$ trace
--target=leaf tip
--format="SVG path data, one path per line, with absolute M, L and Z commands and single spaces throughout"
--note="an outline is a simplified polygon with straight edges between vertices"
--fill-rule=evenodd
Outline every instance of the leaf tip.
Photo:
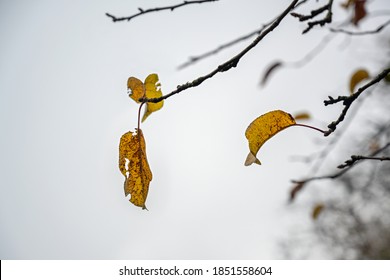
M 261 165 L 261 163 L 259 159 L 257 159 L 255 155 L 251 152 L 250 151 L 246 159 L 244 164 L 245 166 L 249 166 L 253 164 L 254 163 L 259 164 L 257 165 Z

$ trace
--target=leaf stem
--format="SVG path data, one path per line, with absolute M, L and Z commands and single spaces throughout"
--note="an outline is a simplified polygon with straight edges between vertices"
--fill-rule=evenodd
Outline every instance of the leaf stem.
M 141 110 L 142 106 L 147 102 L 142 102 L 140 105 L 138 112 L 138 122 L 137 129 L 139 132 L 140 128 L 140 120 Z
M 319 128 L 307 125 L 298 123 L 296 123 L 295 126 L 299 126 L 308 128 L 321 132 L 323 134 L 325 134 L 325 131 L 320 129 Z

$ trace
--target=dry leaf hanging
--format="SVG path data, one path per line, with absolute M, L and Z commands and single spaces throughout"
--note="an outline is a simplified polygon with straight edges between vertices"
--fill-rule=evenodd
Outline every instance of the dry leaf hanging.
M 139 129 L 134 133 L 130 131 L 122 135 L 119 146 L 119 169 L 125 178 L 124 187 L 125 196 L 131 194 L 130 202 L 137 206 L 142 207 L 142 209 L 147 209 L 145 204 L 148 193 L 150 181 L 152 180 L 152 173 L 147 160 L 146 153 L 146 145 L 142 130 Z

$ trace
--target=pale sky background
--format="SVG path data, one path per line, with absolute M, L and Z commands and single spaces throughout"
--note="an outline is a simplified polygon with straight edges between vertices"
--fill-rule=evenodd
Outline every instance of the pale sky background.
M 302 69 L 283 69 L 276 73 L 265 88 L 259 88 L 259 81 L 264 68 L 276 59 L 289 61 L 298 60 L 319 43 L 325 33 L 317 29 L 302 36 L 305 25 L 288 16 L 279 27 L 243 58 L 235 69 L 219 74 L 201 85 L 168 99 L 161 110 L 151 115 L 142 127 L 146 141 L 148 158 L 153 174 L 145 211 L 130 204 L 123 192 L 123 177 L 118 168 L 118 147 L 120 135 L 136 127 L 138 105 L 128 98 L 126 86 L 127 77 L 134 76 L 142 80 L 150 73 L 159 73 L 163 93 L 169 93 L 177 86 L 207 73 L 234 55 L 251 42 L 247 41 L 179 72 L 176 67 L 192 55 L 197 55 L 258 28 L 283 11 L 291 1 L 240 1 L 226 0 L 145 15 L 128 22 L 113 23 L 104 13 L 126 16 L 136 13 L 138 7 L 147 8 L 176 4 L 182 1 L 48 1 L 0 0 L 0 115 L 1 131 L 0 259 L 268 259 L 283 258 L 278 244 L 292 229 L 297 230 L 310 224 L 310 211 L 301 204 L 287 205 L 290 179 L 298 179 L 306 175 L 307 165 L 291 161 L 291 156 L 309 154 L 319 149 L 316 142 L 323 137 L 317 132 L 299 127 L 287 129 L 268 142 L 258 154 L 263 165 L 246 167 L 243 163 L 249 150 L 244 132 L 252 120 L 268 111 L 281 109 L 293 114 L 307 110 L 314 116 L 310 124 L 323 128 L 339 114 L 339 107 L 329 108 L 322 106 L 327 95 L 347 94 L 349 75 L 363 64 L 370 69 L 367 45 L 376 44 L 357 37 L 347 41 L 339 34 L 322 54 Z M 376 0 L 373 5 L 389 7 L 389 2 Z M 337 8 L 334 13 L 344 20 L 345 12 Z

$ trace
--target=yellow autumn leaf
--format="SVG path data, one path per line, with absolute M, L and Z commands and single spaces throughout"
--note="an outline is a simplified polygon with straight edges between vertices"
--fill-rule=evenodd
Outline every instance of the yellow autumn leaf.
M 245 166 L 248 166 L 254 163 L 261 164 L 261 162 L 256 158 L 257 153 L 263 144 L 269 139 L 279 132 L 288 127 L 296 124 L 294 118 L 289 114 L 283 111 L 279 110 L 275 110 L 267 113 L 255 119 L 248 127 L 245 133 L 246 138 L 248 139 L 250 151 L 245 162 Z
M 137 206 L 142 207 L 142 209 L 147 209 L 145 204 L 148 193 L 150 181 L 152 180 L 152 173 L 149 166 L 146 155 L 146 145 L 142 130 L 138 129 L 136 133 L 128 132 L 121 136 L 119 147 L 119 168 L 121 172 L 125 177 L 124 187 L 125 195 L 126 196 L 130 194 L 130 202 Z
M 132 152 L 131 150 L 132 146 L 130 144 L 133 138 L 133 133 L 130 131 L 121 136 L 119 147 L 119 168 L 121 172 L 125 177 L 126 179 L 128 168 L 127 170 L 128 159 L 132 156 L 130 156 Z
M 324 209 L 324 205 L 320 203 L 316 205 L 315 205 L 312 212 L 312 216 L 313 220 L 316 220 L 323 210 Z
M 145 97 L 145 87 L 143 83 L 138 79 L 134 77 L 130 77 L 129 79 L 128 77 L 127 88 L 131 90 L 131 94 L 129 95 L 132 99 L 138 103 L 140 103 L 139 100 L 141 98 Z
M 302 112 L 302 113 L 295 114 L 294 117 L 295 120 L 307 120 L 311 118 L 310 114 L 306 112 Z
M 158 81 L 159 79 L 157 74 L 150 74 L 145 80 L 144 87 L 145 85 L 145 92 L 146 98 L 150 99 L 153 98 L 158 98 L 162 96 L 162 93 L 160 89 L 161 84 Z M 156 103 L 148 102 L 147 102 L 145 111 L 142 120 L 142 122 L 146 120 L 146 119 L 151 113 L 156 111 L 162 108 L 164 103 L 165 102 L 161 101 Z
M 351 95 L 354 93 L 356 85 L 360 83 L 362 81 L 368 78 L 369 78 L 369 73 L 364 69 L 359 69 L 353 74 L 350 80 L 350 91 Z

